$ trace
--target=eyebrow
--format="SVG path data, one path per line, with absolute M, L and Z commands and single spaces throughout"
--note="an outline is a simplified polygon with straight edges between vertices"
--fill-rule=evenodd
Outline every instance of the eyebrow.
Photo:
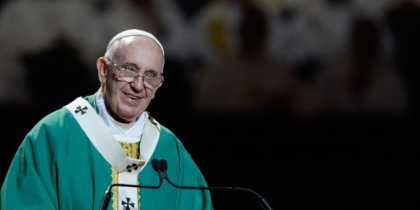
M 134 63 L 127 62 L 122 64 L 121 63 L 121 67 L 128 66 L 132 66 L 137 70 L 139 70 L 140 69 L 138 65 Z M 154 72 L 158 74 L 160 74 L 160 72 L 154 69 L 148 69 L 150 70 L 145 70 L 145 72 Z

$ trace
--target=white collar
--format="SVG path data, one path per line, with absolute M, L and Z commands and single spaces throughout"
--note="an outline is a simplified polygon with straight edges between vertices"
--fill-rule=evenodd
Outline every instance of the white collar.
M 144 112 L 142 113 L 136 121 L 131 122 L 127 124 L 116 121 L 109 113 L 105 105 L 104 100 L 102 96 L 101 89 L 99 89 L 94 98 L 95 102 L 95 108 L 99 110 L 99 115 L 104 121 L 107 126 L 112 133 L 114 134 L 136 138 L 138 138 L 142 135 L 144 126 L 145 126 L 146 117 L 146 113 Z

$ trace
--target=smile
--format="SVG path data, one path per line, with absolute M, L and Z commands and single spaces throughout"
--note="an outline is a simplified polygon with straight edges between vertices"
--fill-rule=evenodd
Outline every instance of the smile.
M 139 100 L 141 98 L 134 95 L 126 93 L 124 94 L 131 99 L 135 100 Z

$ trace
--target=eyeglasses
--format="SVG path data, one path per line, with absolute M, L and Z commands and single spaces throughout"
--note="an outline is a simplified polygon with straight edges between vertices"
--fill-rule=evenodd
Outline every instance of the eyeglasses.
M 154 88 L 156 88 L 160 86 L 162 82 L 162 79 L 161 74 L 157 74 L 153 72 L 148 72 L 143 75 L 140 75 L 134 67 L 121 67 L 114 62 L 111 58 L 107 57 L 120 73 L 120 77 L 118 79 L 122 80 L 129 83 L 135 81 L 138 77 L 142 77 L 144 82 L 148 84 Z

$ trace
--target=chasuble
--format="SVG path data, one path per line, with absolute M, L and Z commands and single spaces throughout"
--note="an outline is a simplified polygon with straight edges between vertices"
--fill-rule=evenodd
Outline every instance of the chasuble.
M 120 182 L 128 171 L 137 170 L 138 174 L 135 174 L 137 184 L 155 186 L 159 184 L 159 176 L 150 163 L 154 158 L 167 160 L 168 164 L 167 174 L 170 180 L 178 185 L 185 186 L 207 186 L 205 179 L 193 159 L 180 141 L 172 132 L 162 125 L 157 126 L 156 122 L 151 117 L 149 122 L 154 123 L 154 128 L 159 133 L 154 150 L 150 154 L 149 161 L 141 161 L 142 154 L 138 152 L 139 143 L 135 142 L 128 143 L 123 139 L 115 139 L 120 150 L 139 163 L 133 167 L 126 170 L 115 169 L 108 159 L 94 145 L 73 115 L 90 111 L 84 107 L 80 107 L 73 113 L 67 108 L 63 107 L 47 116 L 37 123 L 24 139 L 14 157 L 1 189 L 0 210 L 32 209 L 47 210 L 99 210 L 105 192 L 110 184 Z M 136 195 L 131 197 L 114 190 L 108 209 L 172 210 L 212 210 L 210 191 L 178 189 L 163 180 L 162 186 L 158 189 L 133 189 Z M 93 95 L 82 98 L 92 106 L 94 99 Z

